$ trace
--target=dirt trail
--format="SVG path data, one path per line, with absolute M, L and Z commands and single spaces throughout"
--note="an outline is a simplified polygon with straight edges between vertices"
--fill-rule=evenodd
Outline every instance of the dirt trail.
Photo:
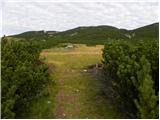
M 58 87 L 58 93 L 56 94 L 53 113 L 57 119 L 60 118 L 75 119 L 82 118 L 80 119 L 88 118 L 92 119 L 111 118 L 121 118 L 121 114 L 112 106 L 110 102 L 102 93 L 99 82 L 93 75 L 91 75 L 85 67 L 89 65 L 94 64 L 101 61 L 101 48 L 100 46 L 99 51 L 94 53 L 93 51 L 99 49 L 97 48 L 92 47 L 92 49 L 89 47 L 85 47 L 85 48 L 87 52 L 83 52 L 74 50 L 69 52 L 63 53 L 66 51 L 62 50 L 60 50 L 58 54 L 56 51 L 55 53 L 53 49 L 49 50 L 48 48 L 47 52 L 41 54 L 46 56 L 46 61 L 50 64 L 54 64 L 54 69 L 55 69 L 52 74 L 54 74 L 54 78 L 52 79 L 56 78 L 56 82 Z M 57 52 L 58 48 L 56 48 Z
M 56 69 L 57 69 L 55 74 L 57 74 L 59 90 L 55 98 L 55 106 L 54 113 L 56 118 L 67 118 L 65 119 L 76 118 L 118 118 L 119 116 L 118 112 L 116 111 L 110 103 L 105 96 L 101 95 L 101 91 L 99 87 L 98 81 L 91 75 L 89 74 L 87 69 L 77 68 L 76 69 L 70 68 L 64 65 L 62 66 L 57 64 Z

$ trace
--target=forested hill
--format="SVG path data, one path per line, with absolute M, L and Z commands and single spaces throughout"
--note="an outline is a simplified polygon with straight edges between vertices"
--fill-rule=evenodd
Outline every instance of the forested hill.
M 120 29 L 115 27 L 103 25 L 99 26 L 90 26 L 78 27 L 73 29 L 60 32 L 54 31 L 31 31 L 22 33 L 17 35 L 14 35 L 11 37 L 22 38 L 29 40 L 36 40 L 45 42 L 48 41 L 48 43 L 67 42 L 79 43 L 96 44 L 103 44 L 107 41 L 105 40 L 115 39 L 113 40 L 122 39 L 126 40 L 129 39 L 138 40 L 142 38 L 145 39 L 158 39 L 159 35 L 159 23 L 156 23 L 152 24 L 135 29 L 131 30 L 124 29 Z
M 132 34 L 134 32 L 135 33 L 137 37 L 153 37 L 158 38 L 159 36 L 159 23 L 156 23 L 142 27 L 132 30 L 131 29 Z
M 159 33 L 159 23 L 155 23 L 150 25 L 149 25 L 139 28 L 132 30 L 120 29 L 115 27 L 109 26 L 98 26 L 84 27 L 80 27 L 73 29 L 62 32 L 60 32 L 53 36 L 54 37 L 56 38 L 67 39 L 86 40 L 101 40 L 109 38 L 114 39 L 126 39 L 131 37 L 132 38 L 142 38 L 147 37 L 145 38 L 152 37 L 157 38 Z

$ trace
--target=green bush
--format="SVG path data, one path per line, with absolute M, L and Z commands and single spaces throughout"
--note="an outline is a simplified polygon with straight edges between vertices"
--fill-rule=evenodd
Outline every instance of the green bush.
M 39 47 L 32 43 L 20 40 L 17 41 L 9 39 L 3 38 L 1 44 L 1 62 L 2 68 L 1 66 L 2 74 L 1 80 L 2 86 L 1 84 L 2 92 L 2 96 L 1 103 L 2 101 L 1 107 L 2 105 L 1 113 L 1 117 L 4 118 L 13 118 L 17 117 L 16 112 L 22 109 L 25 104 L 36 96 L 42 91 L 44 84 L 48 83 L 50 79 L 50 74 L 49 76 L 48 68 L 45 64 L 41 64 L 39 58 L 40 51 L 41 51 Z
M 158 118 L 158 104 L 157 106 L 158 100 L 158 96 L 155 95 L 154 83 L 150 74 L 151 69 L 150 65 L 151 66 L 147 59 L 143 56 L 142 57 L 140 60 L 140 64 L 142 67 L 142 69 L 141 70 L 137 72 L 137 82 L 135 79 L 133 82 L 136 87 L 137 88 L 139 93 L 138 95 L 138 99 L 135 100 L 135 103 L 137 107 L 138 111 L 137 116 L 140 118 L 146 119 L 148 118 L 152 119 L 153 118 Z
M 148 95 L 148 97 L 155 96 L 157 96 L 159 87 L 158 84 L 159 78 L 158 80 L 159 66 L 158 60 L 159 62 L 158 51 L 158 41 L 154 41 L 146 42 L 141 41 L 135 44 L 132 44 L 126 41 L 125 42 L 121 41 L 116 41 L 118 42 L 113 42 L 106 44 L 104 49 L 103 52 L 103 56 L 104 62 L 103 60 L 104 65 L 104 69 L 109 72 L 113 79 L 112 84 L 113 82 L 113 87 L 118 94 L 117 99 L 125 108 L 130 117 L 135 118 L 135 117 L 146 118 L 150 116 L 149 118 L 155 118 L 155 116 L 152 116 L 150 111 L 156 111 L 157 108 L 149 107 L 148 105 L 148 116 L 143 116 L 139 106 L 141 106 L 140 102 L 143 97 L 141 96 L 146 96 L 147 93 L 141 91 L 141 90 L 138 88 L 143 86 L 144 91 L 148 91 L 148 89 L 152 90 L 151 94 Z M 149 63 L 151 67 L 146 67 L 146 69 L 151 69 L 146 73 L 147 77 L 147 78 L 146 78 L 149 83 L 149 84 L 143 82 L 145 78 L 145 77 L 141 78 L 141 84 L 135 84 L 133 83 L 138 83 L 141 74 L 136 72 L 144 71 L 146 64 L 142 65 L 142 59 L 144 59 L 145 58 L 148 63 L 147 64 Z M 155 98 L 152 102 L 152 104 L 154 104 L 158 105 L 158 100 L 157 102 Z M 150 104 L 148 99 L 143 99 L 144 100 L 143 102 L 147 104 Z M 149 79 L 148 76 L 149 76 L 151 77 Z M 135 101 L 137 101 L 136 103 L 135 105 Z

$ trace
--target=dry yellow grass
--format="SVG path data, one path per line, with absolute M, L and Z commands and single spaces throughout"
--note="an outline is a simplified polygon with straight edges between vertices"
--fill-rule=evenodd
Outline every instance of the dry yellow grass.
M 54 48 L 47 50 L 49 49 L 44 50 L 41 54 L 42 56 L 55 55 L 95 55 L 102 54 L 102 50 L 104 46 L 102 45 L 91 46 L 87 46 L 83 44 L 75 44 L 75 46 L 72 50 L 72 48 L 70 49 L 61 47 L 59 48 Z

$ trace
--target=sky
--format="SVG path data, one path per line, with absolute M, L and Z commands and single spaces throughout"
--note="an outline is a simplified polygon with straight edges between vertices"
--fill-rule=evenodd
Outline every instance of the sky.
M 21 33 L 26 31 L 37 30 L 51 30 L 62 31 L 70 29 L 81 26 L 88 26 L 109 25 L 114 26 L 120 28 L 133 29 L 156 22 L 158 22 L 158 0 L 101 0 L 47 0 L 1 0 L 0 6 L 2 9 L 1 14 L 0 12 L 1 17 L 0 21 L 1 25 L 1 35 L 8 35 Z

